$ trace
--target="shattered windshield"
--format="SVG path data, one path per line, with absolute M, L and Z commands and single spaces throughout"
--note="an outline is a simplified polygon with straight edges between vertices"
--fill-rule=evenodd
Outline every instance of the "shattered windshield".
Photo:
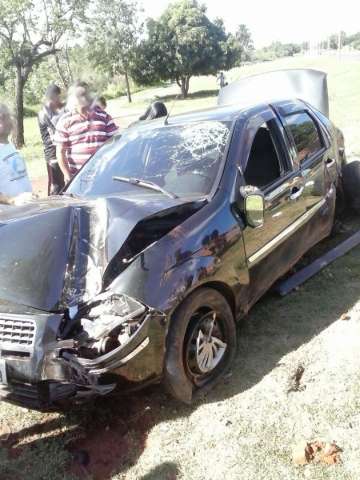
M 209 194 L 220 170 L 231 126 L 231 122 L 209 121 L 183 125 L 158 127 L 147 129 L 127 129 L 121 137 L 117 136 L 107 143 L 95 154 L 74 179 L 67 189 L 67 193 L 83 196 L 102 195 L 129 191 L 135 188 L 141 188 L 141 183 L 117 181 L 117 177 L 140 180 L 153 183 L 175 196 L 202 195 Z M 150 189 L 143 189 L 144 193 L 151 193 Z

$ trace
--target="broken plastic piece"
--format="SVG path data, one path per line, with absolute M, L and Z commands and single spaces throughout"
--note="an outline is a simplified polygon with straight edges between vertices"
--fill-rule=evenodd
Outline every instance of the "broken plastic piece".
M 353 248 L 360 244 L 360 230 L 353 235 L 317 259 L 309 265 L 297 272 L 287 279 L 279 283 L 275 287 L 275 291 L 282 296 L 286 295 L 303 283 L 316 274 L 335 260 L 345 254 Z
M 6 421 L 2 421 L 0 424 L 0 443 L 4 443 L 7 442 L 11 434 L 11 430 L 9 425 Z

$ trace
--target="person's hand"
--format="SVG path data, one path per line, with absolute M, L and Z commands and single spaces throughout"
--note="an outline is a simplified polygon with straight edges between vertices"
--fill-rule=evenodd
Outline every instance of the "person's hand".
M 18 206 L 22 205 L 32 200 L 37 198 L 38 197 L 31 192 L 23 192 L 23 193 L 18 195 L 12 199 L 12 204 Z
M 65 184 L 69 183 L 71 179 L 71 177 L 69 173 L 65 173 L 64 176 L 64 180 Z

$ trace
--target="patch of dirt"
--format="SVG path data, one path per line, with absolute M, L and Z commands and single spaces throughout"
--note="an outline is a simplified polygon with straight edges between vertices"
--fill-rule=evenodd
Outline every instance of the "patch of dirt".
M 94 480 L 103 480 L 112 478 L 113 473 L 119 471 L 125 466 L 134 464 L 145 447 L 148 432 L 154 423 L 154 418 L 149 408 L 141 405 L 141 401 L 135 400 L 129 410 L 125 405 L 129 417 L 124 416 L 122 411 L 120 417 L 116 410 L 120 406 L 114 401 L 113 405 L 114 417 L 112 421 L 106 420 L 94 421 L 94 425 L 83 430 L 79 438 L 69 443 L 67 447 L 73 457 L 73 461 L 70 467 L 70 472 L 79 478 L 90 478 Z

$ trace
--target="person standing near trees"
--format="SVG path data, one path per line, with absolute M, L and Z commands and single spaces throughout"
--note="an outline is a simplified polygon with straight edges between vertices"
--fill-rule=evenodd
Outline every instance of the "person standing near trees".
M 67 183 L 99 148 L 112 136 L 117 133 L 118 129 L 111 116 L 95 104 L 89 90 L 88 84 L 84 82 L 77 82 L 70 88 L 68 99 L 67 108 L 67 112 L 62 116 L 57 124 L 54 140 L 58 146 L 58 162 Z
M 220 89 L 224 88 L 227 84 L 224 73 L 221 70 L 217 78 L 217 82 L 219 85 Z
M 27 172 L 24 160 L 9 139 L 10 134 L 13 128 L 13 121 L 9 110 L 6 105 L 0 103 L 0 203 L 5 204 L 13 204 L 18 205 L 27 200 L 30 200 L 32 196 L 32 187 Z
M 56 146 L 53 140 L 56 128 L 56 124 L 62 113 L 63 104 L 61 100 L 61 90 L 55 83 L 48 86 L 45 95 L 45 99 L 43 107 L 38 116 L 39 127 L 44 148 L 44 152 L 48 175 L 48 195 L 52 195 L 59 194 L 65 184 L 64 180 L 64 176 L 58 164 L 56 153 Z

